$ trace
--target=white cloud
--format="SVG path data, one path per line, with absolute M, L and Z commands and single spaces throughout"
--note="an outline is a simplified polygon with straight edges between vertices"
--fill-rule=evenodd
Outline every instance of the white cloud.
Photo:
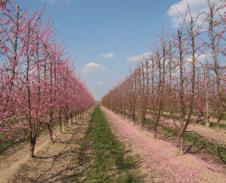
M 209 63 L 212 57 L 211 58 L 211 54 L 207 53 L 204 53 L 200 54 L 196 54 L 196 59 L 198 60 L 196 60 L 198 65 L 203 65 Z M 192 62 L 192 56 L 189 56 L 185 59 L 189 62 Z
M 200 54 L 198 57 L 197 55 L 197 59 L 200 65 L 201 63 L 202 65 L 205 64 L 209 63 L 209 62 L 212 57 L 210 56 L 212 55 L 207 53 L 205 54 L 206 53 Z
M 207 12 L 208 10 L 208 1 L 206 0 L 180 0 L 180 1 L 172 5 L 171 6 L 168 11 L 167 13 L 170 18 L 171 18 L 171 22 L 173 27 L 178 27 L 182 22 L 185 16 L 188 11 L 188 3 L 189 5 L 191 10 L 191 14 L 195 17 L 199 15 L 200 13 Z M 219 5 L 219 3 L 223 0 L 210 0 L 210 2 L 216 4 L 214 5 Z M 199 16 L 198 24 L 199 23 L 201 23 L 203 19 L 203 16 Z
M 102 71 L 106 69 L 106 67 L 100 64 L 99 64 L 92 62 L 87 64 L 82 68 L 82 73 L 85 74 L 89 73 L 94 72 Z
M 104 53 L 99 56 L 106 59 L 111 59 L 115 58 L 115 56 L 113 52 L 108 52 L 110 53 Z
M 151 54 L 151 52 L 145 52 L 139 55 L 133 56 L 132 56 L 128 58 L 127 59 L 128 62 L 138 62 L 143 61 L 148 58 Z

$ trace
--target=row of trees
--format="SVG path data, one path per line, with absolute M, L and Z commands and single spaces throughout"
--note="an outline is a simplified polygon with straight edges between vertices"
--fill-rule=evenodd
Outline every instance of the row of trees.
M 184 134 L 193 117 L 204 118 L 208 127 L 211 116 L 216 119 L 218 124 L 222 121 L 223 116 L 226 111 L 226 67 L 225 63 L 226 51 L 226 22 L 225 11 L 226 5 L 224 1 L 215 4 L 207 0 L 208 7 L 208 11 L 195 15 L 191 11 L 189 4 L 187 6 L 187 12 L 182 23 L 175 34 L 168 36 L 161 36 L 159 43 L 148 57 L 144 57 L 140 62 L 138 68 L 132 73 L 121 83 L 107 94 L 102 100 L 103 105 L 134 120 L 137 120 L 140 124 L 144 124 L 147 113 L 151 114 L 154 124 L 153 128 L 154 138 L 157 138 L 158 127 L 161 118 L 165 113 L 172 119 L 172 125 L 176 129 L 179 143 L 180 153 L 183 153 L 183 148 Z M 179 120 L 174 120 L 176 115 Z
M 36 142 L 38 135 L 42 129 L 47 128 L 51 139 L 54 143 L 53 132 L 53 128 L 54 124 L 59 123 L 60 128 L 67 127 L 68 121 L 76 115 L 86 110 L 92 106 L 94 102 L 92 97 L 86 88 L 76 75 L 72 69 L 73 68 L 69 59 L 65 54 L 64 48 L 56 44 L 54 35 L 54 31 L 50 23 L 44 23 L 43 18 L 43 11 L 39 13 L 37 12 L 31 15 L 27 10 L 21 10 L 19 6 L 13 1 L 7 0 L 0 2 L 0 136 L 12 138 L 15 136 L 18 138 L 18 133 L 23 134 L 29 137 L 31 149 L 31 156 L 34 157 L 34 151 Z

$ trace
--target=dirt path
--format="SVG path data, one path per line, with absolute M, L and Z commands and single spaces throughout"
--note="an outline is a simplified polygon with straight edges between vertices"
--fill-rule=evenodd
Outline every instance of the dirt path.
M 79 145 L 80 141 L 85 133 L 88 125 L 88 121 L 90 117 L 90 111 L 82 119 L 76 120 L 72 123 L 70 130 L 63 134 L 57 135 L 58 138 L 57 143 L 53 144 L 47 139 L 49 139 L 48 135 L 44 135 L 39 138 L 37 147 L 36 151 L 37 159 L 31 159 L 29 156 L 29 146 L 25 145 L 19 150 L 15 153 L 11 155 L 6 157 L 0 166 L 0 182 L 3 183 L 7 182 L 18 183 L 43 182 L 63 182 L 72 179 L 83 178 L 81 175 L 82 167 L 79 166 L 78 158 L 79 150 Z
M 193 131 L 215 143 L 222 144 L 226 145 L 226 131 L 224 130 L 218 129 L 208 128 L 204 126 L 196 124 L 190 124 L 188 127 L 187 131 Z M 170 125 L 173 125 L 173 120 L 169 119 L 168 119 L 161 117 L 161 122 L 162 124 L 167 123 Z M 147 115 L 147 118 L 151 118 L 151 115 Z
M 27 144 L 23 144 L 19 145 L 22 147 L 17 147 L 17 151 L 16 152 L 9 155 L 7 153 L 5 157 L 4 155 L 4 160 L 1 161 L 0 166 L 0 183 L 3 183 L 8 181 L 19 169 L 24 163 L 28 161 L 30 157 L 29 144 L 25 143 Z M 38 153 L 39 151 L 50 143 L 50 141 L 47 137 L 47 135 L 45 135 L 38 138 L 38 142 L 36 148 L 35 153 Z
M 187 154 L 188 155 L 179 156 L 177 147 L 171 143 L 161 140 L 155 140 L 152 138 L 152 134 L 141 128 L 135 125 L 130 121 L 122 118 L 116 115 L 112 112 L 105 108 L 102 108 L 105 113 L 115 132 L 119 137 L 126 145 L 131 147 L 134 152 L 139 154 L 141 158 L 144 170 L 147 172 L 146 182 L 153 182 L 153 176 L 154 178 L 154 182 L 166 182 L 170 183 L 181 182 L 191 183 L 199 182 L 197 183 L 206 182 L 222 183 L 226 182 L 226 173 L 225 169 L 214 164 L 209 164 L 206 162 L 193 155 Z

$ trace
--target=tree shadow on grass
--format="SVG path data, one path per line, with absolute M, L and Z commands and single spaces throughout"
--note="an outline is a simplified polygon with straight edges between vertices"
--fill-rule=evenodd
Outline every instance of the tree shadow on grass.
M 218 147 L 217 151 L 218 153 L 218 155 L 223 163 L 226 164 L 226 148 L 224 147 Z
M 188 145 L 186 146 L 188 146 L 184 153 L 187 154 L 199 154 L 201 151 L 205 149 L 206 145 L 207 144 L 203 144 L 200 146 L 199 144 L 200 147 L 197 146 L 196 141 L 195 140 L 192 144 Z

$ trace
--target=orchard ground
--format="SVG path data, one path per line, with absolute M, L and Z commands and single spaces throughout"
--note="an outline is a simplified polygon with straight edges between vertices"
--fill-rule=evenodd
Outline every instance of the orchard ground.
M 121 182 L 190 182 L 215 182 L 220 183 L 226 182 L 226 171 L 225 167 L 213 162 L 207 162 L 192 154 L 178 155 L 178 151 L 176 147 L 173 143 L 162 140 L 154 140 L 151 133 L 130 121 L 119 116 L 104 107 L 98 107 L 86 112 L 82 118 L 73 119 L 70 129 L 62 134 L 55 129 L 55 133 L 57 138 L 57 142 L 53 144 L 49 139 L 48 134 L 42 133 L 39 138 L 35 154 L 36 153 L 37 158 L 33 159 L 29 157 L 29 147 L 27 143 L 20 144 L 12 149 L 8 149 L 7 156 L 1 156 L 0 173 L 1 171 L 0 182 L 14 182 L 18 183 L 41 182 Z

